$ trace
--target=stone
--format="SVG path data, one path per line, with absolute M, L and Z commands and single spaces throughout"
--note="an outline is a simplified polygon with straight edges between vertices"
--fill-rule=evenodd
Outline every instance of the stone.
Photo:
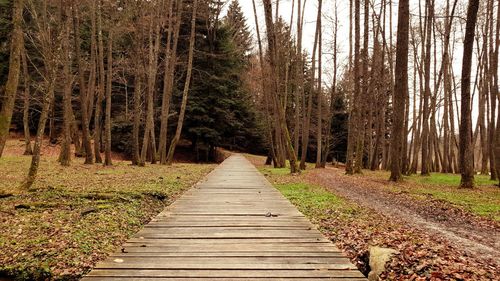
M 378 280 L 378 276 L 385 270 L 385 266 L 390 260 L 393 255 L 398 253 L 398 251 L 393 249 L 374 246 L 369 247 L 369 263 L 371 271 L 368 275 L 368 281 L 374 281 Z

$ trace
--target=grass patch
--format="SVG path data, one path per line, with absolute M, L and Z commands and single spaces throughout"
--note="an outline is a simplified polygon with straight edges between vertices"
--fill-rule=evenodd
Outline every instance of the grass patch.
M 301 175 L 290 175 L 288 168 L 280 168 L 260 167 L 259 169 L 277 189 L 301 211 L 305 215 L 314 222 L 321 225 L 319 221 L 327 220 L 333 216 L 337 218 L 347 219 L 358 213 L 359 207 L 352 203 L 350 203 L 332 193 L 323 187 L 307 183 L 304 176 L 315 164 L 308 164 L 308 170 L 302 171 Z
M 116 160 L 111 168 L 100 165 L 84 165 L 82 159 L 74 159 L 71 167 L 61 167 L 55 157 L 43 157 L 38 177 L 31 191 L 20 189 L 20 185 L 27 173 L 31 157 L 22 156 L 9 156 L 0 158 L 0 194 L 10 195 L 0 197 L 0 228 L 2 232 L 0 243 L 0 276 L 5 275 L 13 276 L 18 280 L 77 280 L 99 260 L 103 258 L 134 233 L 181 193 L 206 175 L 216 165 L 184 164 L 175 164 L 171 166 L 149 165 L 145 167 L 133 167 L 128 162 Z
M 461 176 L 454 174 L 432 173 L 430 176 L 413 175 L 404 177 L 404 182 L 391 186 L 390 191 L 397 192 L 407 192 L 411 195 L 419 199 L 424 200 L 431 198 L 448 202 L 473 213 L 477 215 L 500 221 L 500 189 L 495 186 L 496 181 L 491 181 L 489 176 L 483 175 L 475 175 L 476 188 L 472 189 L 458 189 L 460 182 Z M 385 171 L 364 171 L 366 177 L 379 180 L 389 178 L 389 173 Z
M 333 211 L 341 211 L 349 213 L 353 211 L 352 207 L 348 207 L 345 201 L 332 193 L 321 187 L 312 185 L 305 183 L 288 183 L 284 184 L 276 184 L 275 187 L 289 200 L 298 207 L 300 211 L 310 218 L 320 219 L 328 217 Z
M 423 184 L 439 185 L 446 186 L 453 186 L 458 187 L 460 183 L 461 177 L 460 175 L 454 174 L 432 173 L 431 172 L 431 176 L 426 176 L 414 175 L 404 178 L 410 181 Z M 477 186 L 493 186 L 498 182 L 490 180 L 490 176 L 482 175 L 475 175 L 475 182 Z
M 447 189 L 445 188 L 441 189 L 423 187 L 417 188 L 410 189 L 414 195 L 431 196 L 436 199 L 446 201 L 458 206 L 463 207 L 475 214 L 482 216 L 488 217 L 495 220 L 500 221 L 500 189 L 493 187 L 481 187 L 473 190 L 459 189 Z

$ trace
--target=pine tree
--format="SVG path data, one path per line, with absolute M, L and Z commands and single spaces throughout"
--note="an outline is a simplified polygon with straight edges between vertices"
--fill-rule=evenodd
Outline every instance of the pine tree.
M 229 6 L 225 19 L 225 23 L 230 29 L 231 36 L 233 41 L 237 48 L 237 51 L 245 55 L 252 49 L 252 36 L 241 8 L 237 0 L 233 0 Z

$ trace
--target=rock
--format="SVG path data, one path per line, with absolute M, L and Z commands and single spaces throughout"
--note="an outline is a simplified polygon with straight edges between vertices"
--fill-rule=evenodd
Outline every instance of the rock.
M 385 266 L 390 260 L 393 255 L 398 253 L 398 251 L 393 249 L 374 246 L 369 248 L 369 263 L 371 270 L 368 276 L 368 280 L 373 281 L 378 280 L 378 276 L 385 270 Z

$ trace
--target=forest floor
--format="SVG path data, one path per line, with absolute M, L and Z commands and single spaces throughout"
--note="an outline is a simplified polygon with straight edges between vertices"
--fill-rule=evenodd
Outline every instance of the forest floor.
M 331 167 L 324 169 L 315 169 L 311 168 L 299 175 L 289 175 L 289 169 L 275 169 L 261 165 L 264 159 L 256 157 L 249 157 L 278 189 L 289 199 L 347 254 L 363 273 L 369 272 L 368 257 L 369 246 L 379 246 L 392 248 L 398 251 L 387 266 L 386 271 L 381 275 L 382 279 L 401 280 L 498 280 L 500 267 L 500 189 L 485 177 L 477 177 L 478 188 L 471 190 L 457 189 L 460 176 L 436 174 L 429 177 L 414 176 L 405 178 L 403 182 L 395 184 L 387 182 L 389 173 L 365 171 L 363 175 L 346 176 L 343 169 Z
M 74 158 L 70 167 L 61 167 L 57 161 L 58 146 L 44 145 L 38 178 L 31 190 L 21 190 L 20 185 L 27 173 L 31 156 L 22 156 L 24 143 L 17 140 L 10 140 L 7 144 L 6 152 L 0 160 L 0 266 L 0 279 L 4 276 L 13 276 L 17 280 L 78 280 L 80 276 L 91 269 L 97 261 L 103 259 L 108 253 L 113 251 L 166 206 L 171 203 L 183 192 L 205 176 L 216 165 L 179 163 L 172 166 L 150 165 L 143 167 L 130 166 L 129 161 L 117 160 L 119 156 L 114 157 L 113 167 L 104 167 L 100 164 L 84 165 L 83 160 Z

